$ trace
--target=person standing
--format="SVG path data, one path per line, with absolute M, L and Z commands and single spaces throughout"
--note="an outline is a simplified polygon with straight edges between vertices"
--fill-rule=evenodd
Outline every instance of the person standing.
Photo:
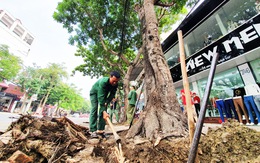
M 109 111 L 110 117 L 110 121 L 113 122 L 113 116 L 115 113 L 116 119 L 116 121 L 119 122 L 119 119 L 117 105 L 117 98 L 113 98 L 110 104 L 110 113 Z
M 185 92 L 183 88 L 180 92 L 181 93 L 181 97 L 182 103 L 184 107 L 184 111 L 183 112 L 186 117 L 187 115 L 187 110 L 186 101 Z M 193 107 L 189 109 L 192 109 L 192 114 L 195 122 L 197 122 L 197 117 L 194 105 L 192 98 L 192 93 L 193 92 L 189 91 L 189 94 L 191 98 L 191 102 L 190 100 L 192 106 Z
M 90 130 L 92 138 L 98 138 L 98 134 L 99 135 L 103 137 L 107 137 L 106 136 L 104 132 L 106 122 L 105 121 L 106 118 L 109 118 L 109 114 L 107 112 L 107 106 L 115 96 L 117 90 L 118 84 L 119 79 L 120 81 L 120 73 L 116 71 L 112 71 L 110 74 L 110 77 L 104 77 L 98 80 L 92 87 L 90 91 L 91 110 L 90 115 Z M 99 106 L 99 112 L 98 109 L 98 104 Z
M 132 120 L 134 115 L 135 107 L 137 99 L 137 94 L 135 90 L 135 87 L 134 86 L 130 86 L 130 91 L 128 95 L 128 99 L 129 103 L 127 109 L 127 124 L 129 124 L 129 126 Z
M 194 91 L 192 94 L 192 98 L 196 111 L 197 116 L 199 116 L 200 108 L 200 98 Z

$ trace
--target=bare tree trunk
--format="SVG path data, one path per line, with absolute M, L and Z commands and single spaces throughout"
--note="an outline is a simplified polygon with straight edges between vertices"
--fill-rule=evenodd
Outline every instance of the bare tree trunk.
M 41 100 L 35 112 L 35 114 L 37 114 L 41 115 L 42 114 L 43 106 L 43 102 L 46 96 L 47 95 L 44 95 Z
M 28 94 L 26 93 L 25 92 L 24 96 L 21 108 L 20 107 L 19 113 L 22 113 L 23 114 L 24 109 L 25 111 L 26 102 L 28 98 Z
M 145 70 L 145 82 L 146 88 L 147 102 L 144 111 L 140 116 L 139 120 L 132 126 L 128 132 L 127 137 L 133 137 L 138 134 L 151 140 L 162 138 L 169 136 L 181 136 L 187 134 L 187 122 L 180 108 L 176 95 L 170 71 L 161 48 L 160 39 L 159 41 L 158 24 L 157 19 L 154 10 L 154 0 L 144 0 L 143 7 L 139 8 L 138 12 L 142 25 L 143 38 L 143 42 L 145 46 L 144 50 Z
M 54 111 L 53 112 L 52 116 L 58 116 L 59 114 L 58 115 L 59 107 L 59 103 L 58 101 L 55 105 L 56 107 Z
M 50 94 L 51 89 L 49 89 L 45 97 L 44 101 L 42 105 L 44 107 L 47 101 Z

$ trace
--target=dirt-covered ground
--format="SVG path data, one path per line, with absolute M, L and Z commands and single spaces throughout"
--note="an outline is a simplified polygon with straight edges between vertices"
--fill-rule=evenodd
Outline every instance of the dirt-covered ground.
M 35 162 L 39 163 L 44 162 L 83 162 L 92 163 L 101 162 L 115 163 L 120 161 L 123 162 L 144 163 L 157 162 L 170 162 L 187 162 L 189 150 L 189 138 L 168 138 L 164 139 L 156 146 L 147 140 L 137 137 L 134 139 L 124 139 L 126 131 L 118 133 L 121 137 L 122 153 L 123 157 L 120 157 L 120 152 L 118 149 L 118 145 L 115 141 L 112 135 L 106 139 L 91 139 L 89 133 L 88 128 L 76 125 L 67 118 L 56 119 L 44 118 L 40 119 L 29 116 L 23 116 L 17 121 L 12 123 L 8 130 L 0 136 L 0 161 L 13 160 L 17 160 L 22 158 L 28 162 Z M 222 127 L 214 129 L 209 129 L 207 135 L 202 135 L 200 140 L 199 149 L 199 158 L 200 162 L 210 163 L 219 162 L 250 162 L 255 163 L 260 162 L 260 132 L 251 129 L 243 126 L 236 122 L 227 122 L 222 125 Z M 19 152 L 24 156 L 13 154 Z

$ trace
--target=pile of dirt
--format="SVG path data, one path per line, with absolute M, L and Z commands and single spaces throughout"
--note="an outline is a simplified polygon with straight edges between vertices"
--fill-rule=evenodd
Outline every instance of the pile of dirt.
M 52 162 L 93 162 L 102 162 L 115 163 L 120 161 L 125 162 L 143 163 L 152 162 L 187 162 L 189 150 L 189 141 L 188 137 L 181 137 L 177 138 L 169 137 L 164 139 L 156 146 L 151 142 L 140 137 L 135 137 L 135 139 L 124 139 L 127 131 L 119 133 L 121 140 L 122 150 L 124 158 L 118 158 L 118 146 L 112 135 L 106 139 L 90 139 L 89 129 L 75 124 L 65 117 L 59 119 L 49 118 L 44 118 L 40 119 L 29 116 L 23 116 L 12 124 L 4 134 L 0 135 L 1 139 L 9 136 L 8 141 L 0 141 L 0 161 L 12 160 L 14 158 L 13 154 L 18 152 L 22 153 L 28 158 L 28 162 L 35 162 L 39 163 Z M 209 130 L 207 135 L 201 137 L 199 148 L 199 159 L 203 162 L 255 162 L 259 161 L 260 151 L 260 133 L 256 131 L 240 125 L 236 122 L 228 122 L 223 124 L 220 128 Z
M 85 142 L 87 139 L 85 135 L 88 133 L 88 129 L 80 126 L 76 125 L 68 119 L 64 117 L 60 119 L 44 118 L 39 119 L 31 116 L 21 116 L 17 121 L 12 123 L 4 134 L 1 135 L 0 152 L 0 160 L 6 160 L 11 157 L 14 153 L 18 151 L 24 155 L 29 157 L 34 162 L 53 162 L 58 159 L 58 160 L 62 160 L 64 158 L 73 157 L 75 153 L 85 148 Z
M 231 121 L 222 124 L 222 127 L 215 129 L 210 129 L 207 134 L 201 138 L 200 142 L 200 146 L 202 150 L 203 154 L 200 158 L 201 162 L 260 162 L 260 132 L 258 132 L 242 125 L 235 121 Z

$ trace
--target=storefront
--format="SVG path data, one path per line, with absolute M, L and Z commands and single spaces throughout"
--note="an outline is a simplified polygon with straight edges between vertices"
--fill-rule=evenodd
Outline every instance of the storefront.
M 0 103 L 1 111 L 10 112 L 12 112 L 15 107 L 19 102 L 21 98 L 24 94 L 21 90 L 21 88 L 20 87 L 13 84 L 8 84 L 8 88 L 7 86 L 6 89 L 0 91 Z
M 186 57 L 186 66 L 190 84 L 190 89 L 198 94 L 202 100 L 208 78 L 209 70 L 212 58 L 215 53 L 219 53 L 219 58 L 208 104 L 207 112 L 206 116 L 219 117 L 219 111 L 216 107 L 216 104 L 210 99 L 221 99 L 234 98 L 236 89 L 237 90 L 243 89 L 250 85 L 259 85 L 260 81 L 260 6 L 259 1 L 255 0 L 221 0 L 217 1 L 211 0 L 206 0 L 182 22 L 178 29 L 171 34 L 162 44 L 166 59 L 170 68 L 177 94 L 179 95 L 182 88 L 182 79 L 179 55 L 179 46 L 177 36 L 177 31 L 182 29 L 184 36 L 184 46 Z M 242 96 L 245 95 L 249 95 L 247 90 Z

